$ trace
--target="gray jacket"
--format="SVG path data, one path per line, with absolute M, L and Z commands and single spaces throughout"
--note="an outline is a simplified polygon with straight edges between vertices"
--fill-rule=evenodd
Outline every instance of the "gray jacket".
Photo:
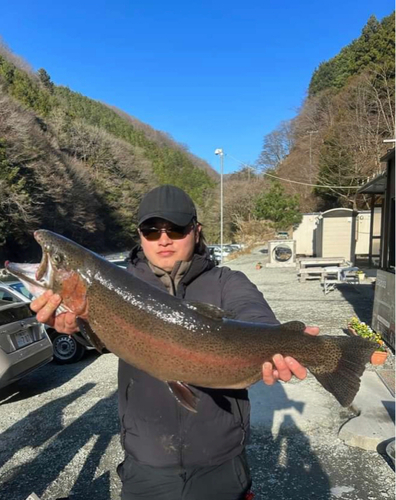
M 196 414 L 188 411 L 178 403 L 165 384 L 142 371 L 120 360 L 119 365 L 119 413 L 121 425 L 121 441 L 126 453 L 143 464 L 161 467 L 180 467 L 199 466 L 220 464 L 234 457 L 243 451 L 249 432 L 250 407 L 247 390 L 225 390 L 201 388 L 193 388 L 199 399 L 199 410 Z M 233 313 L 235 319 L 273 324 L 278 322 L 262 294 L 243 273 L 230 270 L 226 267 L 216 267 L 207 257 L 196 254 L 187 270 L 181 277 L 174 292 L 177 297 L 191 301 L 198 301 L 211 304 Z M 134 275 L 155 286 L 166 289 L 159 277 L 151 269 L 138 247 L 131 252 L 131 262 L 128 269 Z

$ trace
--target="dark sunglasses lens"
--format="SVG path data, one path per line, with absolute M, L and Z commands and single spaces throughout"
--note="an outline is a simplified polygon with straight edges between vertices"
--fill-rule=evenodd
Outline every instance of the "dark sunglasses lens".
M 163 230 L 155 228 L 141 228 L 141 232 L 145 238 L 149 241 L 156 241 L 160 239 Z M 179 240 L 183 238 L 187 233 L 187 228 L 173 228 L 171 229 L 166 229 L 165 231 L 168 237 L 173 240 Z
M 160 239 L 161 234 L 160 230 L 154 228 L 150 229 L 143 229 L 142 227 L 141 232 L 146 240 L 147 239 L 149 241 L 155 241 Z
M 178 229 L 174 229 L 167 231 L 167 234 L 170 239 L 175 240 L 179 240 L 183 238 L 187 234 L 185 229 L 184 228 L 180 228 L 180 230 Z

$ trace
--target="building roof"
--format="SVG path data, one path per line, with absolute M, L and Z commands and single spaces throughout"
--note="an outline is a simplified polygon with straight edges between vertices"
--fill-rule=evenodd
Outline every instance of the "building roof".
M 362 186 L 356 193 L 363 194 L 384 194 L 386 189 L 387 183 L 387 172 L 385 169 L 383 172 L 372 179 Z M 387 162 L 395 157 L 395 148 L 391 148 L 386 154 L 380 158 L 380 162 Z
M 386 160 L 390 159 L 395 156 L 395 148 L 393 148 L 389 150 L 388 151 L 384 156 L 380 158 L 380 161 L 383 162 L 388 161 Z
M 356 213 L 353 209 L 349 208 L 339 207 L 340 208 L 336 208 L 330 209 L 322 213 L 322 217 L 324 218 L 331 217 L 345 217 L 345 216 L 349 217 L 355 214 Z
M 385 192 L 387 183 L 387 175 L 386 170 L 372 179 L 360 188 L 358 189 L 357 193 L 362 194 L 382 194 Z

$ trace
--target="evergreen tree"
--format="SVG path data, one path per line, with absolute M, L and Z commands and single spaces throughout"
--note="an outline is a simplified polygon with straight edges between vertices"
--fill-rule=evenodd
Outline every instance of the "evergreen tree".
M 320 152 L 319 167 L 318 184 L 326 186 L 335 186 L 333 187 L 314 188 L 315 194 L 324 200 L 326 208 L 333 206 L 350 206 L 350 200 L 357 190 L 350 190 L 346 188 L 335 187 L 338 186 L 355 186 L 360 179 L 356 179 L 353 157 L 351 153 L 340 136 L 338 131 L 335 127 L 330 133 L 324 142 Z
M 46 88 L 52 93 L 54 89 L 54 85 L 49 75 L 45 69 L 44 68 L 40 68 L 37 73 L 38 77 L 40 81 L 43 85 Z
M 271 186 L 269 191 L 258 196 L 255 201 L 254 215 L 259 219 L 269 221 L 271 227 L 272 227 L 276 230 L 288 229 L 292 225 L 300 223 L 302 219 L 302 215 L 299 209 L 299 200 L 298 195 L 292 196 L 287 195 L 282 185 L 277 181 L 271 181 Z
M 346 85 L 349 77 L 356 74 L 360 73 L 366 69 L 375 67 L 380 64 L 394 67 L 395 51 L 395 30 L 394 26 L 395 20 L 395 14 L 393 13 L 379 22 L 375 16 L 371 16 L 363 29 L 360 37 L 347 46 L 336 56 L 328 61 L 321 63 L 314 73 L 309 86 L 309 95 L 312 96 L 323 90 L 330 88 L 340 89 Z

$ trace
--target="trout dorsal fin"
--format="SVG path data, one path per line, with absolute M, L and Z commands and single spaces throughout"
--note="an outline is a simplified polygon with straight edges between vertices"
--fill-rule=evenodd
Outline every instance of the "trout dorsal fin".
M 81 334 L 88 343 L 97 349 L 101 354 L 105 346 L 101 341 L 96 334 L 92 329 L 89 322 L 79 317 L 77 317 L 76 321 L 79 328 Z
M 306 326 L 303 322 L 297 321 L 291 321 L 280 325 L 282 329 L 293 332 L 302 332 L 305 330 Z
M 206 303 L 199 302 L 193 301 L 183 301 L 187 308 L 195 309 L 199 313 L 211 319 L 216 320 L 222 320 L 223 318 L 234 319 L 235 315 L 229 311 L 225 311 L 219 307 Z

